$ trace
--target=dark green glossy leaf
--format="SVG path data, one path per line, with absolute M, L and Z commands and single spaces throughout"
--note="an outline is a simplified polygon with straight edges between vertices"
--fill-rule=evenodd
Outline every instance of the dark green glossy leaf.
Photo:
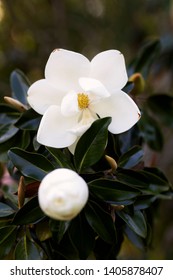
M 125 169 L 118 169 L 116 174 L 116 178 L 121 182 L 126 184 L 130 186 L 134 186 L 136 188 L 146 188 L 148 189 L 150 183 L 143 172 Z
M 23 73 L 20 70 L 16 70 L 12 72 L 10 78 L 10 82 L 12 90 L 12 96 L 13 98 L 18 100 L 19 101 L 23 104 L 26 105 L 28 104 L 27 99 L 27 92 L 30 85 L 29 82 Z
M 53 233 L 53 238 L 59 243 L 62 239 L 64 235 L 69 227 L 71 223 L 71 221 L 59 221 L 51 219 L 50 218 L 49 226 L 50 224 L 50 229 Z
M 170 188 L 170 184 L 161 177 L 160 177 L 156 174 L 144 170 L 140 171 L 127 170 L 123 169 L 125 170 L 118 170 L 117 175 L 116 173 L 117 177 L 118 180 L 127 184 L 130 186 L 134 186 L 135 188 L 140 189 L 143 193 L 144 194 L 151 194 L 155 195 L 161 193 L 159 192 L 164 192 L 169 190 Z
M 18 132 L 18 128 L 17 128 L 12 124 L 13 125 L 7 124 L 3 124 L 5 125 L 0 125 L 0 144 L 5 142 L 11 138 Z
M 29 146 L 31 139 L 29 131 L 26 131 L 24 130 L 19 132 L 21 132 L 20 144 L 19 147 L 24 150 Z
M 147 227 L 146 222 L 144 216 L 141 211 L 133 211 L 135 212 L 131 215 L 123 211 L 116 212 L 125 222 L 136 234 L 144 238 L 146 237 L 147 233 Z
M 12 223 L 18 225 L 23 225 L 32 223 L 36 223 L 40 220 L 45 217 L 44 213 L 42 211 L 39 206 L 38 201 L 38 197 L 36 196 L 31 199 L 21 208 L 17 211 L 15 215 Z
M 167 180 L 166 181 L 164 176 L 163 178 L 163 173 L 156 168 L 144 168 L 144 170 L 138 172 L 144 175 L 151 184 L 154 184 L 162 186 L 170 186 L 170 184 Z
M 130 241 L 138 248 L 141 250 L 144 250 L 146 245 L 145 244 L 144 239 L 138 235 L 132 230 L 127 226 L 125 228 L 125 233 Z
M 74 159 L 76 167 L 79 173 L 86 168 L 93 165 L 94 164 L 101 158 L 104 152 L 106 146 L 108 135 L 108 131 L 107 129 L 111 121 L 111 117 L 106 117 L 108 118 L 99 119 L 94 122 L 91 126 L 81 137 L 78 142 L 75 150 Z
M 122 201 L 132 199 L 138 196 L 140 193 L 141 192 L 136 189 L 131 187 L 116 180 L 103 179 L 99 179 L 93 181 L 88 184 L 90 188 L 91 193 L 92 192 L 99 197 L 104 200 L 111 202 L 111 203 L 116 202 L 116 203 L 121 202 L 122 204 Z
M 15 123 L 19 118 L 21 113 L 19 112 L 15 109 L 10 106 L 9 106 L 5 104 L 0 104 L 0 124 L 8 124 L 10 125 Z
M 170 182 L 169 182 L 167 177 L 165 175 L 159 168 L 153 167 L 144 167 L 144 168 L 143 170 L 148 173 L 150 173 L 158 178 L 158 180 L 163 182 L 164 181 L 166 183 L 170 184 Z
M 0 161 L 3 162 L 7 162 L 9 160 L 8 156 L 8 152 L 11 148 L 12 147 L 19 147 L 23 149 L 26 149 L 28 146 L 30 142 L 30 136 L 27 131 L 21 131 L 19 130 L 16 134 L 7 141 L 3 143 L 0 144 Z
M 7 236 L 6 239 L 4 235 L 3 241 L 0 245 L 0 259 L 6 259 L 7 256 L 14 247 L 16 240 L 17 226 L 16 229 L 13 229 L 12 232 L 9 228 L 9 232 L 8 233 L 6 232 L 7 234 Z M 9 227 L 13 228 L 15 227 L 11 226 Z M 10 234 L 9 235 L 10 230 L 11 232 Z
M 16 226 L 4 226 L 6 227 L 1 227 L 0 230 L 0 244 L 1 244 L 6 240 L 7 240 L 9 236 L 13 233 L 14 234 L 15 229 L 16 231 Z
M 142 116 L 140 121 L 138 122 L 141 131 L 141 135 L 150 148 L 157 151 L 161 151 L 163 147 L 163 136 L 158 124 L 158 123 L 145 112 Z
M 47 158 L 40 154 L 27 152 L 21 149 L 17 148 L 12 148 L 9 152 L 8 154 L 10 159 L 13 163 L 14 165 L 24 176 L 32 178 L 36 180 L 41 181 L 45 175 L 54 169 L 54 167 L 51 163 Z
M 74 169 L 74 167 L 69 159 L 64 152 L 59 149 L 48 147 L 46 147 L 46 148 L 54 158 L 58 165 L 63 168 Z
M 39 260 L 41 259 L 39 250 L 35 243 L 30 240 L 25 234 L 19 241 L 16 246 L 14 253 L 15 260 Z
M 81 214 L 76 217 L 76 218 L 72 220 L 69 230 L 69 234 L 72 241 L 77 249 L 78 250 L 80 259 L 87 259 L 92 250 L 94 246 L 95 240 L 95 235 L 92 229 L 86 220 L 85 216 L 81 213 Z
M 118 162 L 118 166 L 124 168 L 128 169 L 134 167 L 136 165 L 142 160 L 144 153 L 140 146 L 135 146 L 132 148 L 127 152 L 120 157 Z
M 150 207 L 152 203 L 156 200 L 157 197 L 156 196 L 148 195 L 148 196 L 146 195 L 144 196 L 138 197 L 134 204 L 134 209 L 137 210 L 142 210 Z
M 79 256 L 78 251 L 71 239 L 69 232 L 67 231 L 59 245 L 58 247 L 56 242 L 55 245 L 56 246 L 51 249 L 54 251 L 56 251 L 56 255 L 58 252 L 58 258 L 56 259 L 63 259 L 63 258 L 67 260 L 74 260 L 78 259 L 79 261 Z
M 0 202 L 0 217 L 7 217 L 15 213 L 14 209 L 11 208 L 11 207 L 4 203 Z
M 52 238 L 52 232 L 50 230 L 49 223 L 49 219 L 46 219 L 45 217 L 45 219 L 35 225 L 34 231 L 34 235 L 36 234 L 38 240 L 42 242 L 47 242 L 48 240 L 48 239 Z
M 105 242 L 110 243 L 114 243 L 116 239 L 116 233 L 114 224 L 111 215 L 104 211 L 98 204 L 94 202 L 91 202 L 87 204 L 85 208 L 85 213 L 87 221 L 89 224 L 93 229 Z
M 157 116 L 158 119 L 164 124 L 168 126 L 173 127 L 173 97 L 165 94 L 158 94 L 160 95 L 156 95 L 150 96 L 147 100 L 146 105 L 146 109 L 148 109 Z
M 42 116 L 36 113 L 33 109 L 28 109 L 30 110 L 25 111 L 21 116 L 19 120 L 17 121 L 15 125 L 19 128 L 25 130 L 37 130 L 39 126 L 40 122 Z

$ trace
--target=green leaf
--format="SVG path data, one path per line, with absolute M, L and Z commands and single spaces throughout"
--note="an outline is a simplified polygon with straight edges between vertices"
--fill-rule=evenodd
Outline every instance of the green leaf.
M 116 180 L 102 179 L 98 179 L 88 183 L 91 192 L 92 192 L 100 198 L 106 201 L 108 201 L 112 203 L 122 203 L 122 200 L 124 204 L 126 199 L 127 201 L 136 197 L 140 194 L 140 191 L 127 185 L 128 184 L 124 184 Z
M 51 238 L 52 238 L 52 232 L 50 230 L 49 223 L 49 219 L 44 219 L 44 220 L 40 222 L 35 225 L 35 230 L 34 228 L 37 237 L 39 241 L 43 242 Z
M 153 167 L 150 173 L 148 167 L 145 171 L 145 169 L 141 171 L 128 170 L 126 169 L 118 170 L 117 174 L 117 179 L 120 181 L 138 189 L 144 194 L 151 194 L 156 195 L 162 192 L 168 191 L 171 187 L 169 182 L 165 180 L 163 176 L 159 176 L 159 171 L 157 171 L 155 175 Z
M 15 213 L 14 209 L 11 208 L 11 207 L 4 203 L 0 202 L 0 216 L 1 218 L 10 216 L 11 215 Z
M 16 240 L 17 227 L 15 227 L 15 230 L 13 226 L 9 226 L 9 231 L 7 230 L 2 229 L 4 235 L 2 237 L 2 232 L 0 233 L 0 237 L 3 238 L 3 242 L 0 245 L 0 259 L 5 259 L 10 252 L 14 247 Z M 7 235 L 5 237 L 5 230 Z M 11 230 L 12 229 L 14 230 Z M 11 257 L 10 258 L 11 260 Z
M 146 222 L 144 216 L 141 211 L 133 211 L 135 212 L 131 215 L 123 211 L 116 212 L 125 222 L 136 234 L 144 238 L 147 236 L 147 227 Z
M 138 197 L 134 204 L 134 209 L 137 210 L 142 210 L 150 207 L 153 202 L 155 201 L 157 197 L 156 197 L 152 195 L 147 195 L 139 197 Z
M 110 243 L 114 243 L 116 240 L 116 232 L 112 217 L 111 216 L 111 215 L 106 212 L 96 203 L 92 201 L 91 203 L 91 201 L 86 205 L 85 210 L 85 214 L 87 221 L 89 224 L 93 229 L 105 242 Z
M 104 152 L 106 146 L 108 135 L 108 127 L 111 122 L 111 118 L 110 117 L 106 117 L 106 118 L 96 120 L 91 126 L 81 137 L 78 142 L 75 150 L 74 159 L 76 167 L 79 173 L 86 168 L 91 166 L 95 164 L 102 156 Z
M 21 131 L 20 130 L 21 136 L 20 141 L 21 139 L 19 147 L 24 150 L 29 146 L 31 139 L 29 131 L 25 130 Z
M 28 104 L 27 99 L 27 92 L 30 85 L 29 82 L 24 74 L 19 70 L 16 70 L 12 72 L 10 78 L 10 82 L 12 90 L 12 96 L 13 98 L 18 100 L 19 101 L 23 104 L 26 105 Z
M 0 144 L 5 142 L 11 138 L 18 132 L 18 128 L 17 128 L 12 124 L 13 125 L 5 124 L 4 125 L 0 125 Z
M 19 118 L 21 113 L 17 111 L 15 111 L 17 110 L 8 105 L 2 103 L 1 105 L 0 103 L 0 124 L 8 124 L 10 125 L 16 123 L 16 122 Z
M 155 176 L 156 177 L 158 178 L 156 179 L 160 181 L 160 185 L 161 184 L 164 182 L 170 184 L 170 182 L 169 182 L 167 177 L 165 175 L 159 168 L 153 167 L 145 167 L 143 170 L 146 172 L 151 174 Z
M 41 181 L 46 174 L 47 174 L 55 168 L 47 158 L 40 154 L 27 152 L 21 149 L 17 148 L 13 148 L 9 151 L 8 155 L 10 159 L 13 163 L 14 165 L 24 176 L 32 178 L 36 180 Z
M 15 260 L 39 260 L 41 259 L 40 254 L 38 248 L 35 243 L 33 243 L 25 234 L 19 241 L 17 244 L 14 252 Z
M 161 151 L 163 147 L 163 136 L 161 131 L 158 125 L 158 123 L 145 112 L 144 112 L 139 123 L 138 122 L 141 131 L 141 135 L 150 148 L 157 151 Z
M 72 220 L 69 230 L 69 234 L 71 239 L 73 243 L 77 249 L 78 250 L 80 259 L 87 259 L 92 250 L 93 250 L 95 242 L 95 235 L 92 229 L 86 220 L 85 215 L 84 217 L 83 213 L 80 213 L 76 218 Z
M 142 172 L 128 169 L 118 169 L 116 175 L 117 180 L 130 186 L 134 186 L 136 188 L 144 188 L 144 189 L 149 187 L 149 182 L 146 177 Z
M 30 134 L 29 136 L 28 131 L 21 131 L 19 130 L 15 135 L 5 142 L 0 144 L 0 161 L 3 162 L 7 162 L 9 160 L 8 156 L 8 152 L 11 148 L 12 147 L 19 147 L 23 149 L 26 149 L 28 146 L 30 142 Z
M 38 201 L 38 197 L 36 196 L 31 199 L 21 208 L 17 211 L 12 222 L 13 224 L 20 225 L 24 225 L 32 223 L 36 223 L 41 220 L 41 219 L 45 217 L 44 213 L 42 211 L 39 206 Z
M 64 235 L 69 227 L 71 223 L 71 221 L 59 221 L 51 219 L 50 220 L 49 224 L 50 226 L 50 230 L 51 230 L 53 234 L 53 238 L 57 240 L 58 244 L 61 241 Z
M 64 152 L 63 152 L 59 149 L 55 148 L 47 147 L 46 148 L 53 157 L 59 166 L 63 168 L 66 168 L 74 170 L 74 167 L 69 159 Z
M 16 226 L 4 226 L 6 227 L 1 227 L 0 230 L 0 245 L 6 240 L 8 240 L 8 238 L 12 233 L 15 234 L 14 231 L 17 229 Z
M 138 235 L 132 230 L 127 226 L 125 227 L 125 231 L 124 231 L 128 238 L 135 246 L 141 250 L 145 250 L 146 245 L 144 241 L 146 241 L 143 238 Z
M 63 238 L 58 247 L 57 248 L 57 243 L 55 243 L 55 247 L 52 248 L 53 251 L 57 251 L 55 252 L 59 254 L 58 255 L 57 259 L 62 259 L 62 255 L 65 260 L 79 260 L 78 250 L 77 249 L 73 243 L 71 239 L 68 230 L 63 237 Z
M 120 157 L 118 162 L 118 166 L 124 168 L 128 169 L 133 167 L 137 165 L 142 160 L 144 153 L 140 146 L 135 146 L 132 148 L 127 152 Z
M 37 113 L 32 109 L 28 109 L 30 110 L 25 111 L 21 116 L 19 120 L 16 122 L 15 126 L 23 130 L 37 130 L 40 123 L 40 121 L 42 116 Z

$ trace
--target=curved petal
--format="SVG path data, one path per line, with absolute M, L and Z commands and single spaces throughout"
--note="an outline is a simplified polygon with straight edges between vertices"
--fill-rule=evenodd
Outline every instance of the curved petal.
M 80 138 L 81 137 L 77 137 L 76 141 L 71 145 L 68 147 L 69 151 L 74 155 L 76 147 L 77 144 Z
M 126 69 L 124 57 L 119 51 L 115 50 L 107 50 L 109 51 L 105 51 L 98 54 L 92 59 L 91 64 L 91 68 L 90 77 L 97 79 L 105 86 L 110 93 L 112 93 L 123 88 L 127 82 L 128 79 Z
M 79 80 L 80 87 L 81 86 L 84 90 L 84 91 L 88 92 L 92 95 L 94 94 L 96 97 L 101 98 L 107 97 L 111 95 L 110 94 L 101 82 L 98 80 L 90 78 L 81 77 Z
M 102 118 L 108 116 L 112 117 L 112 121 L 108 128 L 110 132 L 114 134 L 118 134 L 126 131 L 129 129 L 139 120 L 140 116 L 140 112 L 137 106 L 134 102 L 125 92 L 121 91 L 119 91 L 119 92 L 113 95 L 109 98 L 104 99 L 103 101 L 96 104 L 94 109 L 97 114 Z
M 78 119 L 78 123 L 69 130 L 69 131 L 73 133 L 77 136 L 79 137 L 80 136 L 85 133 L 85 132 L 98 117 L 97 116 L 94 112 L 92 112 L 88 109 L 84 109 L 86 110 L 83 110 L 79 116 L 81 117 Z
M 78 90 L 78 81 L 79 77 L 84 76 L 88 76 L 90 67 L 90 62 L 86 57 L 81 54 L 74 52 L 66 50 L 60 49 L 56 49 L 56 50 L 52 52 L 50 56 L 46 65 L 45 72 L 45 77 L 61 90 L 68 92 L 71 90 Z
M 73 117 L 65 117 L 61 114 L 60 109 L 60 107 L 56 106 L 52 105 L 54 106 L 50 106 L 42 118 L 38 131 L 37 136 L 37 141 L 42 144 L 48 146 L 58 148 L 62 148 L 67 147 L 73 144 L 77 138 L 75 134 L 71 133 L 69 130 L 72 126 L 76 125 L 77 119 Z
M 58 90 L 47 81 L 48 80 L 43 79 L 36 82 L 31 85 L 28 91 L 28 98 L 27 98 L 30 105 L 34 110 L 40 114 L 44 114 L 48 107 L 52 105 L 60 105 L 62 98 L 64 95 L 63 93 Z
M 64 96 L 64 97 L 61 104 L 61 113 L 65 116 L 72 116 L 77 115 L 75 114 L 79 112 L 78 105 L 77 93 L 74 91 L 72 91 L 70 92 Z

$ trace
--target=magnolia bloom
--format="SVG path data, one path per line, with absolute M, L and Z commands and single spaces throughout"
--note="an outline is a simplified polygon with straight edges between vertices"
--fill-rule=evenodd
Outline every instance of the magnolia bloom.
M 123 55 L 118 50 L 110 50 L 99 53 L 90 61 L 81 54 L 66 50 L 61 49 L 57 49 L 51 53 L 45 68 L 45 78 L 35 82 L 28 90 L 28 101 L 30 105 L 34 110 L 43 115 L 38 131 L 37 138 L 38 142 L 45 145 L 57 148 L 61 148 L 68 147 L 76 143 L 79 138 L 90 126 L 96 119 L 106 117 L 113 117 L 108 129 L 111 133 L 116 134 L 124 132 L 132 127 L 138 121 L 140 114 L 138 107 L 134 102 L 122 89 L 126 84 L 128 79 Z
M 70 220 L 77 216 L 85 205 L 88 199 L 89 192 L 88 187 L 85 181 L 76 172 L 69 169 L 61 168 L 53 171 L 44 177 L 39 187 L 38 194 L 39 205 L 44 213 L 48 216 L 54 219 L 59 220 Z

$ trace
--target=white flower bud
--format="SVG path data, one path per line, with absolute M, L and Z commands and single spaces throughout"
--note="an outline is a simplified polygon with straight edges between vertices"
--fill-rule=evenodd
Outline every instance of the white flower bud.
M 38 197 L 40 206 L 43 212 L 48 216 L 54 219 L 59 220 L 70 220 L 74 218 L 80 212 L 87 202 L 89 193 L 87 184 L 76 172 L 69 169 L 61 168 L 53 171 L 46 175 L 42 181 L 39 188 L 38 193 Z

